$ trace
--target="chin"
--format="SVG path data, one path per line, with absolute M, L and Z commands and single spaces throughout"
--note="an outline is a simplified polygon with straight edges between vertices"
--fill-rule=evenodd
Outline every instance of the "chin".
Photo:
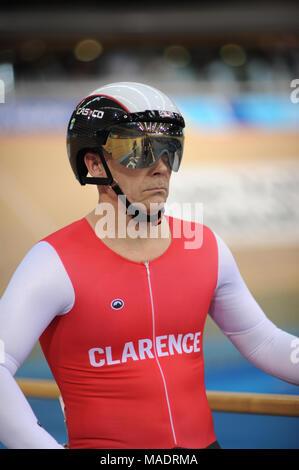
M 147 210 L 150 211 L 151 207 L 151 205 L 156 206 L 157 210 L 159 210 L 163 209 L 164 205 L 165 205 L 166 201 L 163 197 L 162 201 L 161 198 L 152 198 L 146 205 Z
M 164 192 L 162 195 L 161 193 L 157 193 L 152 195 L 147 199 L 146 203 L 165 203 L 167 198 Z
M 157 209 L 157 211 L 162 210 L 167 200 L 167 196 L 166 198 L 164 193 L 163 195 L 160 194 L 154 194 L 149 197 L 138 202 L 132 202 L 133 205 L 143 207 L 143 211 L 145 208 L 147 212 L 150 213 L 151 209 Z

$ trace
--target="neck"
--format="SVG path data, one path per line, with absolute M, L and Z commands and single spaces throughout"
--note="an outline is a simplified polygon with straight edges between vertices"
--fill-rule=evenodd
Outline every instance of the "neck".
M 125 239 L 129 242 L 130 241 L 134 244 L 142 244 L 145 240 L 161 238 L 169 238 L 169 227 L 167 219 L 163 216 L 160 224 L 137 220 L 126 214 L 125 206 L 119 201 L 117 205 L 105 202 L 99 202 L 94 210 L 87 215 L 86 218 L 94 230 L 97 236 L 102 239 Z
M 171 233 L 167 217 L 162 216 L 161 224 L 155 225 L 145 222 L 138 222 L 126 215 L 124 205 L 116 211 L 112 211 L 110 205 L 102 202 L 98 204 L 94 211 L 87 215 L 86 218 L 98 237 L 112 250 L 123 257 L 136 262 L 143 262 L 152 260 L 162 255 L 168 248 L 171 242 Z

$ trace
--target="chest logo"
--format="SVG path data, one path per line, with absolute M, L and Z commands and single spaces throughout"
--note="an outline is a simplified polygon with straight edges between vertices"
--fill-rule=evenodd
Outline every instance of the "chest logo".
M 120 310 L 124 305 L 124 301 L 121 299 L 114 299 L 111 303 L 111 307 L 115 310 Z

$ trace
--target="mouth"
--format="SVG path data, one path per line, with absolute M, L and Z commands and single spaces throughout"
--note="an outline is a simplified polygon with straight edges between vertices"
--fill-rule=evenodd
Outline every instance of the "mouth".
M 167 188 L 165 187 L 155 187 L 153 188 L 149 188 L 144 191 L 167 191 Z

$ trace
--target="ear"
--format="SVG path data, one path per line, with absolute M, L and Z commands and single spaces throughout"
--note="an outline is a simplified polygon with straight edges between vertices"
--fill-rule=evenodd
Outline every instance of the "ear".
M 97 153 L 87 152 L 84 157 L 84 161 L 90 175 L 90 176 L 95 177 L 105 177 L 106 175 L 105 171 L 100 158 L 98 154 Z

